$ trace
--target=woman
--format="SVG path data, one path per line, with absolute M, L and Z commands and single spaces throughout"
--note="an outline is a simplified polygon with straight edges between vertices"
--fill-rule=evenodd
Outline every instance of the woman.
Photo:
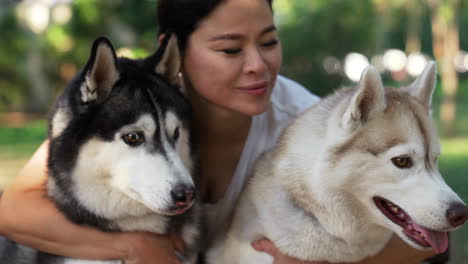
M 201 175 L 201 190 L 203 202 L 208 213 L 204 234 L 216 234 L 217 230 L 226 220 L 254 161 L 260 153 L 273 145 L 284 126 L 302 110 L 314 103 L 317 99 L 298 84 L 278 76 L 281 63 L 281 48 L 274 24 L 270 0 L 160 0 L 158 10 L 161 35 L 170 30 L 177 34 L 183 59 L 183 74 L 189 98 L 193 103 L 195 138 L 199 151 Z M 86 259 L 124 259 L 126 263 L 178 263 L 173 248 L 184 251 L 179 239 L 144 233 L 127 233 L 111 234 L 72 224 L 64 218 L 44 196 L 45 190 L 46 147 L 42 145 L 0 201 L 0 233 L 14 240 L 51 253 Z M 432 253 L 413 250 L 395 237 L 379 255 L 360 263 L 417 263 Z M 252 243 L 257 250 L 273 255 L 276 263 L 304 263 L 280 254 L 271 242 L 265 240 Z M 208 237 L 205 246 L 209 246 L 212 237 Z

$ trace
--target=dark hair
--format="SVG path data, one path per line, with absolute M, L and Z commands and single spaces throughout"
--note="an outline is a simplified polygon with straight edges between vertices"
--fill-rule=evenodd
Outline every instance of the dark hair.
M 188 37 L 197 27 L 200 21 L 211 14 L 212 11 L 226 0 L 158 0 L 157 17 L 159 29 L 159 35 L 169 32 L 175 33 L 178 38 L 179 46 L 183 54 L 186 47 Z M 272 8 L 272 0 L 266 0 Z

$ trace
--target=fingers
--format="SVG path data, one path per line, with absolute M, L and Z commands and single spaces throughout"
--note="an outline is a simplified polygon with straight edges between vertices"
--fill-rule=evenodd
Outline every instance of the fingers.
M 261 252 L 264 252 L 274 257 L 278 255 L 279 252 L 278 251 L 274 244 L 269 240 L 267 239 L 260 239 L 262 240 L 257 240 L 252 242 L 251 244 L 254 249 Z
M 267 239 L 260 239 L 262 240 L 257 240 L 252 242 L 251 244 L 254 249 L 258 251 L 266 253 L 270 255 L 274 258 L 274 260 L 273 264 L 280 264 L 278 263 L 285 264 L 328 264 L 330 263 L 319 261 L 305 261 L 297 259 L 294 258 L 281 253 L 271 241 Z
M 171 235 L 160 235 L 143 232 L 127 233 L 126 235 L 131 239 L 125 242 L 125 245 L 130 249 L 125 260 L 125 264 L 174 264 L 181 264 L 181 262 L 178 258 L 175 252 L 174 243 L 179 244 L 179 239 Z
M 185 251 L 185 244 L 181 237 L 178 236 L 174 234 L 171 234 L 170 237 L 171 242 L 174 249 L 179 252 L 183 255 L 184 255 Z

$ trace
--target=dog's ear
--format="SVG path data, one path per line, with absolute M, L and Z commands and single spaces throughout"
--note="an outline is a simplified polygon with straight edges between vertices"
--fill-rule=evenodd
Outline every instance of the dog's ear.
M 180 82 L 180 78 L 179 74 L 181 70 L 181 57 L 177 38 L 175 34 L 167 33 L 166 34 L 163 39 L 162 43 L 160 47 L 156 53 L 156 57 L 160 58 L 156 66 L 155 71 L 166 79 L 170 84 L 177 85 L 182 85 Z
M 377 69 L 372 66 L 368 66 L 361 75 L 361 79 L 358 86 L 358 89 L 351 99 L 342 118 L 342 126 L 346 129 L 354 129 L 365 123 L 369 119 L 376 113 L 383 110 L 385 106 L 384 89 L 380 75 Z
M 109 95 L 113 87 L 120 77 L 117 61 L 116 53 L 110 41 L 104 37 L 100 37 L 94 41 L 90 57 L 84 71 L 85 75 L 83 82 L 80 87 L 81 101 L 83 103 L 101 102 Z
M 437 68 L 435 63 L 436 62 L 432 61 L 428 63 L 423 71 L 415 81 L 411 85 L 406 88 L 411 95 L 419 100 L 426 106 L 430 109 L 432 99 L 432 95 L 435 89 L 437 80 Z

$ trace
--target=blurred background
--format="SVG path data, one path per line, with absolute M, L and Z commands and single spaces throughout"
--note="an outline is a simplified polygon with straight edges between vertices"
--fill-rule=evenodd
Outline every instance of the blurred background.
M 468 200 L 468 0 L 275 0 L 275 17 L 283 44 L 284 56 L 283 74 L 303 84 L 313 92 L 322 96 L 341 86 L 355 84 L 365 66 L 372 64 L 380 70 L 387 85 L 408 84 L 421 72 L 428 60 L 436 60 L 438 64 L 439 80 L 433 104 L 433 112 L 442 140 L 442 154 L 438 164 L 447 182 L 464 200 Z M 111 39 L 119 55 L 135 58 L 145 57 L 156 48 L 156 0 L 32 0 L 28 1 L 0 0 L 0 190 L 6 186 L 46 136 L 47 122 L 47 113 L 54 99 L 64 86 L 87 61 L 92 42 L 96 37 L 104 35 Z M 452 233 L 451 264 L 468 264 L 468 226 Z

